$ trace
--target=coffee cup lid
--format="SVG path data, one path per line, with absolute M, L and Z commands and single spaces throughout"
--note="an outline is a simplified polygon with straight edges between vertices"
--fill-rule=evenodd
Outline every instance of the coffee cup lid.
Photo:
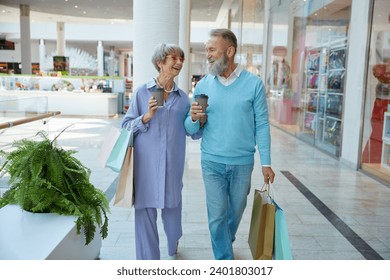
M 204 94 L 199 94 L 194 97 L 196 98 L 208 98 L 208 95 Z

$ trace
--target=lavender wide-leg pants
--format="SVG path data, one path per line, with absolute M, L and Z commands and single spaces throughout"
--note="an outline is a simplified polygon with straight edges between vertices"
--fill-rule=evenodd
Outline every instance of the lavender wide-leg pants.
M 136 260 L 160 260 L 159 237 L 157 223 L 157 208 L 143 208 L 141 209 L 135 209 L 135 230 L 136 252 Z M 168 254 L 171 256 L 175 254 L 177 249 L 177 243 L 182 235 L 182 224 L 181 220 L 182 216 L 182 202 L 175 208 L 165 208 L 161 209 L 161 215 L 165 233 L 167 237 Z

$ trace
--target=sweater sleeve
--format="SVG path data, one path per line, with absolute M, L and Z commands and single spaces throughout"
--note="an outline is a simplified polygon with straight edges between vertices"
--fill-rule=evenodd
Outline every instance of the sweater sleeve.
M 200 135 L 196 136 L 195 135 L 199 134 L 200 127 L 200 123 L 198 120 L 194 122 L 191 117 L 190 112 L 190 110 L 189 110 L 186 117 L 184 124 L 186 132 L 190 135 L 193 136 L 193 139 L 199 139 L 200 137 Z M 194 96 L 198 93 L 201 82 L 199 82 L 195 88 L 194 90 L 192 99 L 190 101 L 190 106 L 194 100 Z
M 262 81 L 260 80 L 256 87 L 255 99 L 253 104 L 254 108 L 255 116 L 255 129 L 256 141 L 260 157 L 261 164 L 264 166 L 271 166 L 271 157 L 270 153 L 271 143 L 269 120 L 268 113 L 268 109 L 265 91 L 264 85 Z
M 141 113 L 140 102 L 141 104 L 140 95 L 140 90 L 137 90 L 134 94 L 132 99 L 128 110 L 123 120 L 122 119 L 121 127 L 125 129 L 129 130 L 132 128 L 134 134 L 143 133 L 147 131 L 149 127 L 149 123 L 145 124 L 142 122 L 143 114 Z

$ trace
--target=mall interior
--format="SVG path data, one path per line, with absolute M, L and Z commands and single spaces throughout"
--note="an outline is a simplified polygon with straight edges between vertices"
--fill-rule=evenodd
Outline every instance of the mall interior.
M 112 203 L 118 182 L 118 173 L 104 166 L 105 148 L 113 131 L 118 131 L 136 87 L 158 74 L 149 59 L 157 43 L 168 42 L 177 44 L 185 51 L 186 61 L 175 83 L 191 97 L 197 82 L 207 73 L 206 54 L 204 45 L 212 28 L 229 28 L 236 34 L 239 43 L 235 59 L 237 63 L 263 80 L 266 90 L 271 131 L 271 159 L 276 178 L 271 187 L 275 199 L 283 209 L 286 216 L 292 254 L 295 260 L 390 260 L 390 1 L 386 0 L 165 0 L 118 0 L 111 3 L 101 0 L 0 0 L 0 151 L 10 151 L 15 140 L 36 138 L 37 131 L 45 130 L 52 139 L 61 134 L 56 140 L 64 149 L 76 151 L 75 156 L 91 170 L 91 182 L 105 193 L 110 202 L 108 237 L 95 242 L 95 254 L 68 255 L 66 236 L 49 235 L 53 246 L 44 253 L 37 253 L 47 240 L 39 240 L 39 227 L 25 221 L 20 212 L 4 207 L 0 209 L 0 260 L 39 259 L 68 259 L 135 260 L 134 208 L 114 207 Z M 161 260 L 212 260 L 213 256 L 208 229 L 205 196 L 200 164 L 200 141 L 188 138 L 183 183 L 183 233 L 176 256 L 169 256 L 160 217 L 159 224 Z M 247 206 L 234 243 L 236 260 L 252 260 L 248 239 L 254 191 L 263 187 L 259 156 L 257 156 Z M 7 173 L 0 175 L 0 197 L 9 189 Z

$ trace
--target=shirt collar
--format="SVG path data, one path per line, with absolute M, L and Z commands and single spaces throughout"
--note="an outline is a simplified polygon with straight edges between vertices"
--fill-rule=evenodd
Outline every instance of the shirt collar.
M 220 76 L 221 78 L 228 79 L 232 77 L 232 75 L 235 75 L 237 79 L 239 77 L 242 71 L 242 69 L 241 65 L 238 64 L 234 70 L 228 78 L 227 78 Z M 213 78 L 217 78 L 217 76 L 210 74 Z

